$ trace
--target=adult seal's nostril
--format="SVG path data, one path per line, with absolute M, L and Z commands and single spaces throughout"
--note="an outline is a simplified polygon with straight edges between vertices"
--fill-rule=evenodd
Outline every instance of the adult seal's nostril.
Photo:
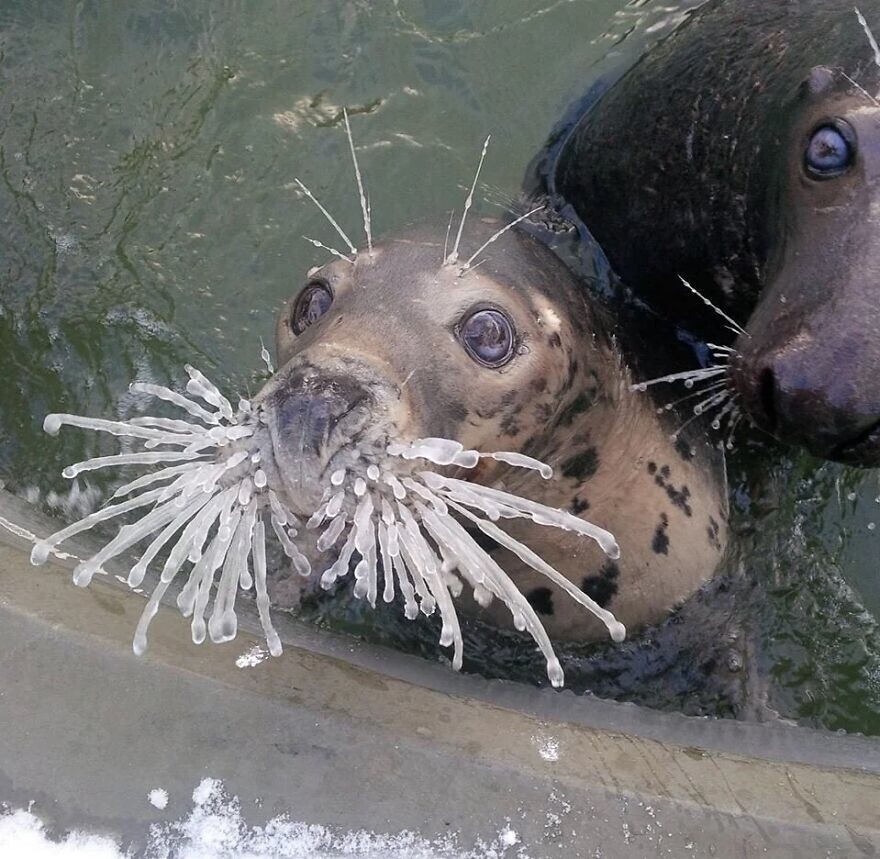
M 844 368 L 822 367 L 813 350 L 782 347 L 757 356 L 748 356 L 733 370 L 733 380 L 745 406 L 755 423 L 762 429 L 780 439 L 799 443 L 815 456 L 864 465 L 876 464 L 880 458 L 872 446 L 877 441 L 880 407 L 865 395 L 866 386 L 848 382 Z

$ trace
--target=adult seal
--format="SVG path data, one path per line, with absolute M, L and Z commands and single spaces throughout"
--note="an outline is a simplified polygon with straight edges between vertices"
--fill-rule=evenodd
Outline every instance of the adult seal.
M 601 245 L 617 274 L 659 311 L 681 323 L 705 326 L 684 308 L 701 308 L 682 288 L 681 276 L 745 326 L 732 367 L 732 382 L 753 422 L 783 440 L 800 444 L 818 456 L 869 467 L 880 462 L 880 307 L 877 300 L 880 258 L 880 71 L 868 31 L 880 32 L 880 11 L 876 2 L 861 3 L 864 20 L 849 0 L 710 0 L 588 107 L 562 141 L 544 179 L 560 206 L 570 205 Z
M 279 315 L 276 346 L 280 367 L 255 399 L 272 437 L 270 483 L 307 514 L 321 499 L 312 497 L 339 465 L 386 449 L 388 443 L 431 437 L 454 439 L 469 449 L 518 451 L 553 466 L 552 480 L 487 459 L 468 478 L 574 514 L 613 532 L 620 546 L 620 560 L 610 561 L 592 541 L 524 520 L 503 520 L 504 528 L 632 629 L 658 621 L 697 589 L 716 569 L 727 541 L 726 504 L 714 449 L 703 441 L 688 449 L 672 441 L 669 428 L 647 399 L 631 391 L 631 377 L 600 311 L 568 268 L 540 242 L 516 228 L 497 234 L 500 224 L 483 221 L 470 225 L 460 247 L 465 260 L 496 234 L 472 266 L 450 263 L 443 246 L 443 228 L 413 227 L 356 254 L 312 270 Z M 500 545 L 488 548 L 535 608 L 551 637 L 585 639 L 603 634 L 601 624 Z

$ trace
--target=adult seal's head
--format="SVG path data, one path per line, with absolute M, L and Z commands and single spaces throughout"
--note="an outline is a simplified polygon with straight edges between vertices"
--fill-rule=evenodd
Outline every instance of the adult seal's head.
M 753 421 L 783 440 L 801 444 L 819 456 L 867 466 L 880 462 L 880 113 L 878 68 L 866 28 L 880 34 L 880 15 L 875 4 L 862 4 L 864 23 L 848 0 L 717 0 L 701 7 L 681 28 L 645 56 L 584 114 L 566 141 L 548 179 L 550 190 L 568 201 L 601 244 L 617 273 L 671 319 L 705 325 L 687 314 L 689 299 L 678 278 L 682 276 L 745 326 L 731 377 Z
M 574 514 L 612 531 L 620 546 L 620 560 L 609 560 L 597 545 L 577 535 L 520 519 L 502 521 L 503 527 L 630 628 L 659 620 L 714 572 L 726 541 L 725 507 L 718 472 L 704 445 L 676 445 L 648 400 L 630 392 L 631 382 L 620 353 L 586 294 L 567 268 L 541 243 L 514 229 L 498 235 L 469 267 L 460 265 L 500 228 L 498 223 L 476 222 L 468 226 L 457 265 L 445 261 L 444 228 L 417 227 L 391 237 L 347 260 L 341 259 L 312 271 L 280 314 L 277 330 L 278 370 L 255 399 L 272 441 L 262 464 L 292 510 L 309 516 L 336 469 L 356 470 L 380 459 L 389 444 L 429 437 L 451 439 L 477 451 L 513 451 L 550 463 L 555 473 L 551 480 L 489 459 L 462 476 Z M 518 557 L 489 540 L 489 550 L 529 599 L 551 636 L 581 638 L 605 634 L 600 623 L 554 589 Z

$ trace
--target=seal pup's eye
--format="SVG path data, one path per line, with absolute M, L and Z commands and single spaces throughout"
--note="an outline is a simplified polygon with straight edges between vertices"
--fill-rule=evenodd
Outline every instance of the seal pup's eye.
M 333 301 L 333 293 L 325 283 L 309 283 L 298 297 L 295 303 L 291 317 L 291 327 L 294 334 L 298 335 L 327 312 Z
M 823 179 L 836 177 L 845 172 L 853 163 L 855 154 L 854 135 L 842 125 L 826 123 L 814 130 L 805 153 L 805 166 L 807 173 L 816 178 Z
M 465 317 L 456 328 L 456 334 L 467 352 L 477 362 L 487 367 L 498 368 L 509 362 L 514 354 L 515 337 L 513 324 L 505 314 L 495 309 L 481 309 Z

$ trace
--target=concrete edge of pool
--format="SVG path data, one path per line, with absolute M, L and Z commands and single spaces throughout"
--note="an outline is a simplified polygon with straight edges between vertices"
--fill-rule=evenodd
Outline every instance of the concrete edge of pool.
M 528 856 L 619 855 L 768 855 L 872 855 L 880 846 L 880 741 L 776 724 L 759 725 L 662 714 L 639 707 L 455 674 L 443 666 L 313 629 L 280 615 L 275 619 L 286 646 L 282 657 L 239 669 L 234 659 L 261 640 L 253 618 L 244 617 L 238 639 L 229 645 L 196 647 L 189 640 L 189 626 L 174 609 L 162 608 L 151 626 L 149 654 L 136 658 L 129 644 L 144 598 L 114 583 L 96 580 L 88 590 L 72 586 L 68 563 L 54 560 L 41 569 L 28 564 L 29 542 L 0 527 L 0 800 L 19 807 L 36 800 L 34 810 L 59 828 L 83 827 L 142 844 L 149 824 L 188 813 L 193 789 L 205 775 L 218 778 L 242 800 L 243 815 L 257 824 L 276 814 L 346 830 L 417 831 L 429 839 L 455 830 L 462 845 L 491 840 L 507 822 L 529 848 Z M 0 492 L 0 517 L 42 535 L 53 525 L 21 500 Z M 148 804 L 147 793 L 157 786 L 167 790 L 172 800 L 163 812 Z

